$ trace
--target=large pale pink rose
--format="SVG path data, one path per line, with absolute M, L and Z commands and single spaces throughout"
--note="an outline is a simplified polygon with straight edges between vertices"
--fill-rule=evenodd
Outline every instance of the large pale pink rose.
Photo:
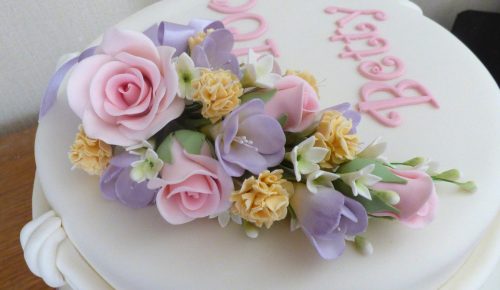
M 391 169 L 392 172 L 403 179 L 407 180 L 407 184 L 386 183 L 380 182 L 372 186 L 374 189 L 383 190 L 389 190 L 398 193 L 400 197 L 400 202 L 395 207 L 399 209 L 401 213 L 397 214 L 387 212 L 381 213 L 377 213 L 378 216 L 392 216 L 408 226 L 414 228 L 420 228 L 425 226 L 433 220 L 438 207 L 438 198 L 432 178 L 424 172 L 417 170 L 401 170 Z
M 154 183 L 159 183 L 163 185 L 157 195 L 156 203 L 159 211 L 163 218 L 168 222 L 172 224 L 181 224 L 186 223 L 195 219 L 217 214 L 227 210 L 230 206 L 229 196 L 234 189 L 231 177 L 225 173 L 219 162 L 211 157 L 209 146 L 205 143 L 199 155 L 191 154 L 187 153 L 175 139 L 171 145 L 172 164 L 166 163 L 161 172 L 161 181 L 157 179 Z
M 109 30 L 104 34 L 102 42 L 96 50 L 96 54 L 85 59 L 76 65 L 68 81 L 67 93 L 70 107 L 82 120 L 83 126 L 87 135 L 93 138 L 100 139 L 110 144 L 125 146 L 133 145 L 152 136 L 172 120 L 178 117 L 184 109 L 184 102 L 176 96 L 178 78 L 171 59 L 176 49 L 166 46 L 156 47 L 153 42 L 142 33 L 113 28 Z
M 294 132 L 299 132 L 304 130 L 314 122 L 316 115 L 320 108 L 318 97 L 314 89 L 306 81 L 299 77 L 290 75 L 284 77 L 275 84 L 277 91 L 275 95 L 265 105 L 266 113 L 276 118 L 286 115 L 287 119 L 284 129 L 285 131 Z

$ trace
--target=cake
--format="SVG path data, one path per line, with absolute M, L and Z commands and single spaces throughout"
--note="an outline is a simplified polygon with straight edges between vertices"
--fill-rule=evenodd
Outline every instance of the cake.
M 158 211 L 156 206 L 133 209 L 103 198 L 98 178 L 79 170 L 72 171 L 68 153 L 82 120 L 72 97 L 79 83 L 72 79 L 73 70 L 62 84 L 56 99 L 44 99 L 35 145 L 38 181 L 49 207 L 23 229 L 21 240 L 29 268 L 54 288 L 67 284 L 75 289 L 332 289 L 433 289 L 477 284 L 463 276 L 449 280 L 487 231 L 499 232 L 493 222 L 498 216 L 500 198 L 496 192 L 500 162 L 498 131 L 500 127 L 498 111 L 500 103 L 498 86 L 475 56 L 447 31 L 423 16 L 418 7 L 407 1 L 384 0 L 276 1 L 243 1 L 236 3 L 212 0 L 201 3 L 197 1 L 164 1 L 148 7 L 120 23 L 116 27 L 151 34 L 181 27 L 191 27 L 206 19 L 219 20 L 233 33 L 235 42 L 234 54 L 243 59 L 251 47 L 254 52 L 272 55 L 284 74 L 287 69 L 307 70 L 315 75 L 322 109 L 346 102 L 358 108 L 362 119 L 356 131 L 365 143 L 382 136 L 388 147 L 384 155 L 391 160 L 404 161 L 416 156 L 426 156 L 438 161 L 443 168 L 460 168 L 467 180 L 474 180 L 479 190 L 471 195 L 445 183 L 436 183 L 439 200 L 435 219 L 420 230 L 411 229 L 400 223 L 372 217 L 364 234 L 374 248 L 373 255 L 363 256 L 350 248 L 334 261 L 322 260 L 301 230 L 291 232 L 288 223 L 276 223 L 268 230 L 261 230 L 258 239 L 249 239 L 235 222 L 223 228 L 213 219 L 200 219 L 181 225 L 172 225 L 187 221 Z M 65 70 L 95 52 L 89 49 L 65 61 L 58 71 Z M 492 251 L 475 277 L 483 276 L 498 257 L 498 251 Z M 86 133 L 98 135 L 108 129 L 97 126 L 94 131 L 84 123 Z M 132 145 L 116 135 L 112 141 L 126 147 Z M 163 21 L 179 24 L 172 26 L 159 25 Z M 215 31 L 220 23 L 208 22 Z M 106 39 L 111 47 L 117 43 Z M 43 202 L 34 202 L 35 209 Z M 370 252 L 366 242 L 363 250 Z M 102 43 L 98 39 L 91 47 Z M 234 69 L 234 63 L 225 69 Z

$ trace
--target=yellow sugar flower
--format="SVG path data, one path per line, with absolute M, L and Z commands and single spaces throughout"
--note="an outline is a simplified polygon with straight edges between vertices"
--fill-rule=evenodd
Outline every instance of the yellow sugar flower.
M 315 91 L 318 94 L 319 91 L 316 78 L 312 74 L 307 71 L 290 70 L 286 70 L 286 75 L 293 75 L 301 78 L 307 82 Z
M 193 36 L 188 38 L 188 45 L 191 52 L 194 48 L 196 46 L 202 43 L 206 37 L 208 35 L 214 31 L 214 29 L 208 29 L 206 32 L 202 31 L 197 33 Z
M 240 103 L 240 97 L 243 92 L 242 86 L 236 75 L 226 70 L 222 70 L 210 71 L 206 69 L 201 71 L 201 77 L 191 82 L 194 89 L 193 100 L 202 103 L 202 115 L 213 123 L 215 123 L 235 109 Z
M 359 140 L 357 135 L 350 133 L 352 126 L 352 121 L 345 118 L 340 112 L 334 111 L 328 111 L 323 114 L 314 136 L 316 137 L 315 147 L 320 147 L 329 149 L 329 152 L 320 164 L 322 167 L 331 168 L 345 161 L 354 159 L 357 152 Z
M 283 170 L 275 170 L 271 172 L 267 170 L 259 174 L 258 179 L 253 176 L 245 180 L 240 190 L 232 193 L 231 200 L 233 202 L 232 211 L 233 213 L 254 224 L 258 227 L 265 225 L 267 229 L 272 225 L 274 221 L 278 221 L 284 219 L 287 214 L 287 208 L 289 204 L 289 199 L 293 191 L 293 184 L 282 178 Z
M 79 168 L 91 175 L 100 175 L 107 166 L 112 156 L 112 149 L 110 145 L 100 140 L 91 138 L 86 135 L 81 125 L 74 142 L 70 149 L 69 156 L 70 161 L 77 168 Z

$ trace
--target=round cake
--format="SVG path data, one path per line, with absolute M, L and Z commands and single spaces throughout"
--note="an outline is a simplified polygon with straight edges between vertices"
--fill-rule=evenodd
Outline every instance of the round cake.
M 165 221 L 165 215 L 154 206 L 134 209 L 102 197 L 99 178 L 73 168 L 67 154 L 82 121 L 74 111 L 74 104 L 68 102 L 67 77 L 52 106 L 48 106 L 39 123 L 35 147 L 38 181 L 51 210 L 27 226 L 21 236 L 26 258 L 33 272 L 60 287 L 65 282 L 75 289 L 297 289 L 435 289 L 441 287 L 455 289 L 457 284 L 479 286 L 462 282 L 468 277 L 452 277 L 487 231 L 499 232 L 498 225 L 491 226 L 499 213 L 500 136 L 500 93 L 496 83 L 481 63 L 465 46 L 446 30 L 424 16 L 418 7 L 406 0 L 332 0 L 304 1 L 294 0 L 202 1 L 170 0 L 157 3 L 135 14 L 118 24 L 117 28 L 149 33 L 163 21 L 185 26 L 198 19 L 220 21 L 232 33 L 235 41 L 233 54 L 244 61 L 251 48 L 257 54 L 272 55 L 284 74 L 287 70 L 306 70 L 315 76 L 320 106 L 325 109 L 348 101 L 363 118 L 356 130 L 363 141 L 362 148 L 381 136 L 388 146 L 383 156 L 402 162 L 416 156 L 423 156 L 439 161 L 440 168 L 460 168 L 465 180 L 474 180 L 478 191 L 472 194 L 446 183 L 435 183 L 439 199 L 434 220 L 425 227 L 417 230 L 387 219 L 371 218 L 364 236 L 375 249 L 370 256 L 359 255 L 351 246 L 334 261 L 321 259 L 301 230 L 291 231 L 288 223 L 276 223 L 268 230 L 261 230 L 257 239 L 249 239 L 235 222 L 222 229 L 215 219 L 198 219 L 180 226 Z M 55 255 L 39 257 L 42 241 L 50 235 L 48 228 L 61 229 L 51 251 Z M 476 272 L 468 274 L 483 277 L 499 258 L 497 249 Z M 45 227 L 41 233 L 34 232 L 36 227 Z M 100 39 L 88 47 L 101 44 Z

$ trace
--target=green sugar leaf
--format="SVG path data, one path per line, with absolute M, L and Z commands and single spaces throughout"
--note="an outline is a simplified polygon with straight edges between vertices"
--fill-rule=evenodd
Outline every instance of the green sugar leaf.
M 284 114 L 282 115 L 277 119 L 281 126 L 284 127 L 287 122 L 288 118 L 288 115 Z
M 172 134 L 169 134 L 160 145 L 157 150 L 157 153 L 160 158 L 161 159 L 166 163 L 171 164 L 172 162 L 172 158 L 171 147 L 173 142 L 173 138 Z
M 265 102 L 269 101 L 275 94 L 278 91 L 275 89 L 268 90 L 262 89 L 258 89 L 260 90 L 255 90 L 245 94 L 241 97 L 241 102 L 244 103 L 256 98 L 260 99 Z
M 375 164 L 375 168 L 372 173 L 372 174 L 382 178 L 381 182 L 392 183 L 406 184 L 408 182 L 404 179 L 399 177 L 393 173 L 385 166 L 380 162 L 376 160 L 363 158 L 358 158 L 351 161 L 345 163 L 340 166 L 336 173 L 348 173 L 358 171 L 371 164 Z
M 181 130 L 174 132 L 176 138 L 184 149 L 189 153 L 192 154 L 200 154 L 203 145 L 206 139 L 205 135 L 199 132 L 188 130 Z

